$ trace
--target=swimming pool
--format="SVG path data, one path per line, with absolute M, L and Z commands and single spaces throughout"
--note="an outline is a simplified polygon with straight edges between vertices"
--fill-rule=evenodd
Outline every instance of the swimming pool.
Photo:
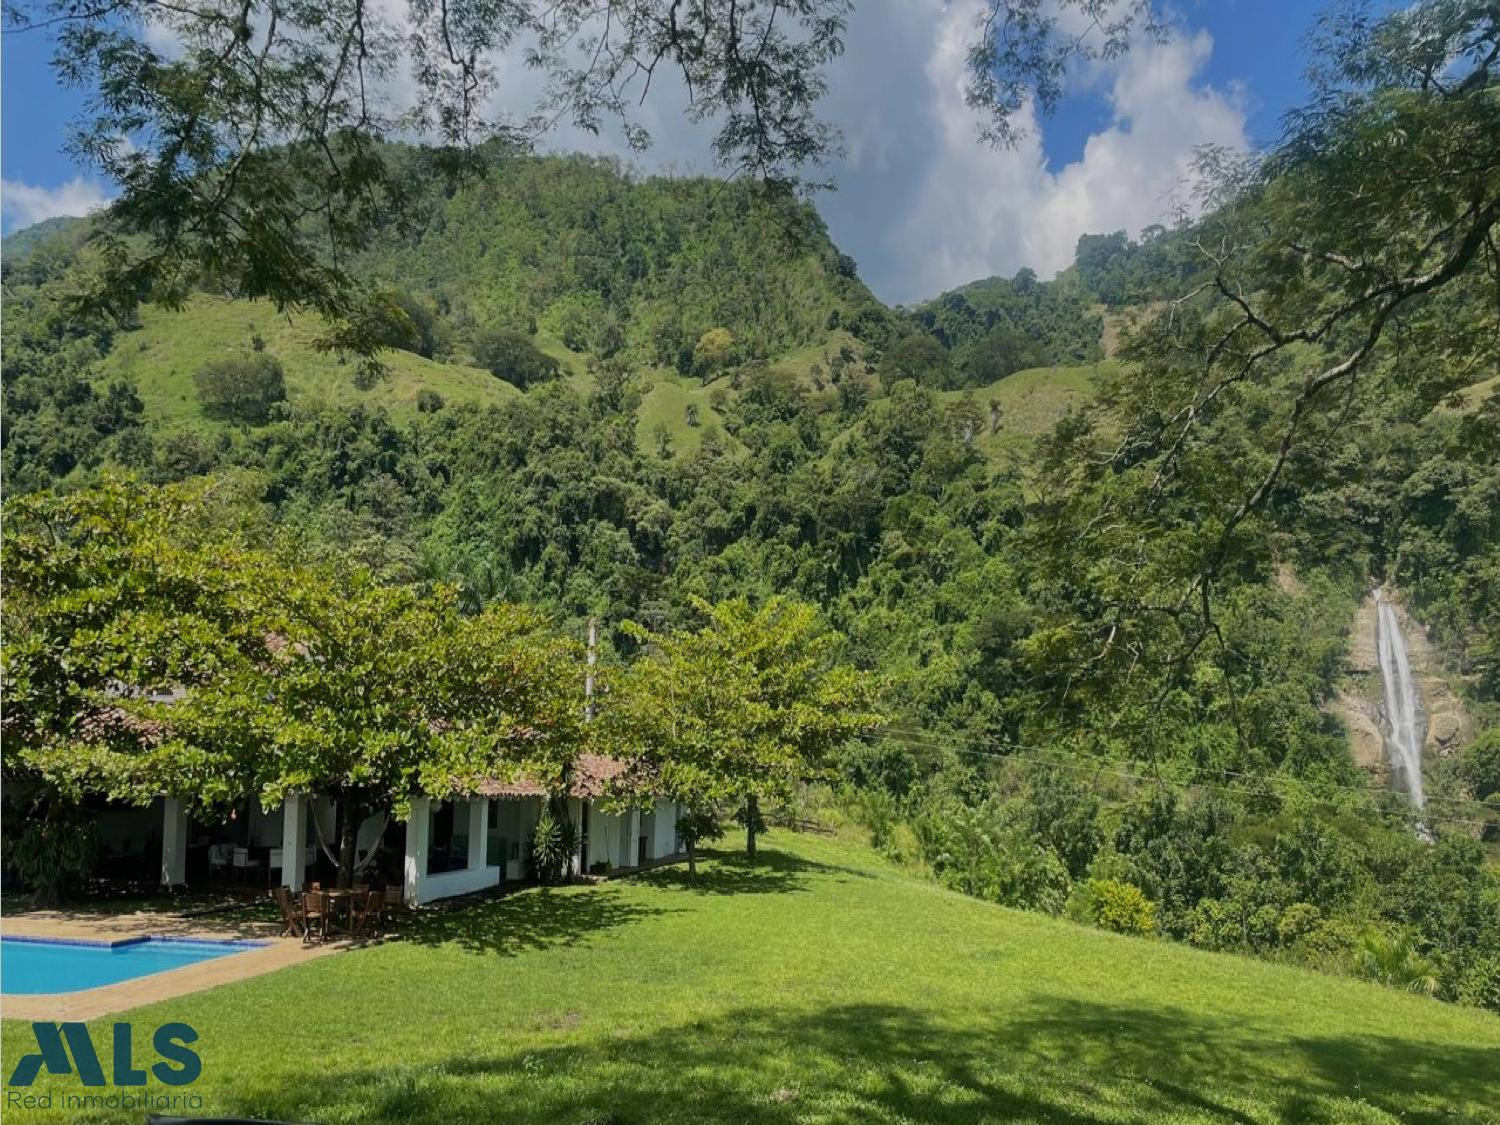
M 8 995 L 32 995 L 71 992 L 118 983 L 264 947 L 264 942 L 232 940 L 226 941 L 147 937 L 108 942 L 6 936 L 0 939 L 0 993 Z

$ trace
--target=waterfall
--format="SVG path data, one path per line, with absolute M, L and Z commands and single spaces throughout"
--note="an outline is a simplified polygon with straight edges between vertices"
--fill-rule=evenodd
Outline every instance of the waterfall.
M 1377 589 L 1375 596 L 1377 611 L 1377 655 L 1383 683 L 1383 705 L 1387 753 L 1394 782 L 1407 793 L 1413 805 L 1420 810 L 1425 804 L 1422 775 L 1422 748 L 1426 734 L 1426 719 L 1416 681 L 1412 674 L 1407 646 L 1394 605 Z

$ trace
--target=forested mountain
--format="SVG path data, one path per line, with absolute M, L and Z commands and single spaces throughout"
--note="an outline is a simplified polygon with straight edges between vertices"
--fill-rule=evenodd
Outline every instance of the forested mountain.
M 623 348 L 636 360 L 690 372 L 695 344 L 709 329 L 726 329 L 731 339 L 724 362 L 763 360 L 823 339 L 831 327 L 880 324 L 885 312 L 857 278 L 853 261 L 837 251 L 812 207 L 740 184 L 702 179 L 632 178 L 613 161 L 580 157 L 551 158 L 507 157 L 487 163 L 483 174 L 447 191 L 421 150 L 409 150 L 410 175 L 427 189 L 391 237 L 378 237 L 359 262 L 361 273 L 421 294 L 462 331 L 501 323 L 549 333 L 570 348 L 607 358 Z
M 1103 320 L 1095 308 L 1096 298 L 1080 281 L 1076 267 L 1050 282 L 1040 282 L 1032 271 L 1024 269 L 1010 279 L 996 277 L 967 284 L 916 307 L 912 319 L 950 352 L 950 362 L 960 385 L 982 385 L 1029 367 L 1084 364 L 1103 358 L 1101 343 Z

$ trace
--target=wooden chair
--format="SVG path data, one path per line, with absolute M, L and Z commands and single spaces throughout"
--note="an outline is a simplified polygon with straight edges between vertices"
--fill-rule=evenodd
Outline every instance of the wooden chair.
M 283 927 L 281 936 L 292 936 L 303 937 L 306 927 L 306 918 L 302 907 L 298 899 L 287 887 L 273 887 L 269 896 L 276 902 L 282 913 Z
M 370 890 L 361 898 L 357 898 L 353 904 L 352 936 L 359 937 L 378 934 L 383 926 L 386 895 L 386 890 Z
M 302 894 L 302 911 L 304 919 L 304 927 L 303 936 L 305 944 L 311 941 L 316 926 L 320 941 L 326 941 L 328 933 L 330 906 L 327 896 L 322 891 L 309 891 Z

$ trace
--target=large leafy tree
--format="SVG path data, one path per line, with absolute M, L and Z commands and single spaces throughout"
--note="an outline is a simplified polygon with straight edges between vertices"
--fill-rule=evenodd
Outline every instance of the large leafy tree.
M 104 791 L 126 799 L 149 799 L 161 792 L 206 804 L 227 799 L 239 791 L 247 777 L 230 756 L 165 740 L 152 709 L 165 707 L 176 691 L 208 682 L 237 662 L 265 661 L 276 623 L 280 572 L 269 555 L 247 548 L 214 516 L 218 487 L 197 485 L 158 489 L 107 476 L 96 488 L 66 495 L 37 494 L 7 504 L 3 543 L 6 596 L 4 764 L 8 780 L 44 777 L 60 798 L 75 801 L 89 791 Z
M 686 805 L 690 815 L 700 817 L 721 805 L 732 805 L 747 829 L 747 851 L 754 860 L 757 834 L 763 829 L 760 801 L 789 795 L 797 782 L 821 775 L 830 751 L 881 723 L 872 678 L 836 659 L 837 636 L 821 627 L 815 606 L 777 597 L 756 608 L 744 597 L 720 603 L 694 602 L 705 621 L 699 628 L 657 633 L 634 626 L 631 631 L 646 649 L 608 702 L 603 715 L 606 732 L 631 763 L 626 785 L 643 787 Z
M 584 736 L 578 653 L 533 611 L 496 604 L 474 618 L 461 616 L 455 591 L 381 586 L 363 569 L 298 565 L 271 551 L 248 550 L 202 490 L 157 490 L 109 479 L 100 488 L 62 497 L 36 496 L 14 503 L 8 511 L 3 548 L 9 593 L 5 653 L 5 777 L 31 785 L 41 797 L 40 823 L 56 820 L 88 794 L 143 804 L 164 793 L 199 808 L 223 808 L 253 794 L 271 807 L 292 793 L 334 796 L 343 826 L 334 859 L 346 884 L 357 870 L 356 832 L 365 815 L 388 808 L 404 816 L 412 794 L 465 792 L 482 779 L 525 771 L 560 789 Z
M 8 796 L 7 848 L 42 901 L 54 902 L 93 866 L 82 799 L 100 793 L 143 804 L 162 792 L 199 806 L 225 802 L 244 789 L 250 775 L 228 746 L 190 746 L 165 738 L 152 702 L 184 686 L 205 683 L 235 663 L 268 657 L 266 607 L 275 604 L 276 579 L 266 557 L 242 547 L 221 520 L 204 517 L 219 507 L 216 487 L 190 486 L 159 490 L 108 477 L 94 489 L 61 496 L 39 495 L 12 501 L 6 507 L 0 562 L 5 575 L 3 770 Z
M 444 587 L 425 595 L 409 588 L 382 586 L 361 570 L 343 576 L 318 569 L 287 573 L 286 622 L 275 660 L 242 663 L 169 709 L 173 736 L 193 745 L 233 743 L 242 747 L 261 799 L 271 805 L 296 792 L 332 796 L 338 804 L 340 830 L 336 851 L 329 850 L 345 885 L 376 852 L 356 855 L 358 825 L 368 816 L 387 810 L 404 818 L 414 794 L 462 794 L 483 779 L 525 771 L 557 782 L 578 752 L 583 733 L 582 701 L 574 647 L 550 634 L 538 613 L 500 604 L 471 619 L 460 616 L 457 593 Z

